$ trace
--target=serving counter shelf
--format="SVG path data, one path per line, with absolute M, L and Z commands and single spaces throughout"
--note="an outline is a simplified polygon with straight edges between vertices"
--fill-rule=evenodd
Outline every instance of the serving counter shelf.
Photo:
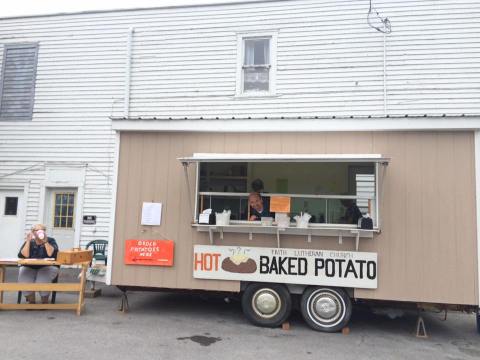
M 312 242 L 312 237 L 338 237 L 339 244 L 343 244 L 343 238 L 350 238 L 355 240 L 355 248 L 357 252 L 359 247 L 359 242 L 361 238 L 372 239 L 375 233 L 379 233 L 379 229 L 367 230 L 350 227 L 333 227 L 323 226 L 303 228 L 299 228 L 292 226 L 285 228 L 274 226 L 264 226 L 260 224 L 250 224 L 246 223 L 232 224 L 223 226 L 219 225 L 211 225 L 194 223 L 192 226 L 197 228 L 197 231 L 209 233 L 210 244 L 214 245 L 214 234 L 218 232 L 221 241 L 224 237 L 224 233 L 241 233 L 248 234 L 248 239 L 253 240 L 254 234 L 267 234 L 276 235 L 277 243 L 277 247 L 281 248 L 281 235 L 305 236 L 308 242 Z

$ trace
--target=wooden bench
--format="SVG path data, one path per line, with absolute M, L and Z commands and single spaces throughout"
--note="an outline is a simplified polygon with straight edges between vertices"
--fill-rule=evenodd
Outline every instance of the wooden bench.
M 56 261 L 37 259 L 12 259 L 6 260 L 0 259 L 0 310 L 50 309 L 59 310 L 76 310 L 76 315 L 81 315 L 85 305 L 84 300 L 84 296 L 86 280 L 86 272 L 90 262 L 84 262 L 73 264 L 80 266 L 81 270 L 79 282 L 71 283 L 5 283 L 6 266 L 31 265 L 38 265 L 61 266 L 62 264 Z M 9 304 L 3 303 L 3 291 L 17 292 L 22 291 L 74 292 L 78 293 L 78 303 L 66 303 L 44 304 L 40 303 L 32 304 Z

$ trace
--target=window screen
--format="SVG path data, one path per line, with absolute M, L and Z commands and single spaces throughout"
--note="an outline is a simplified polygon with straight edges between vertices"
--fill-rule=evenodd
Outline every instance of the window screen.
M 31 120 L 33 108 L 36 73 L 38 46 L 37 44 L 23 44 L 19 45 L 5 45 L 2 70 L 0 81 L 0 120 Z
M 244 81 L 243 83 L 245 92 L 252 91 L 269 91 L 270 54 L 270 39 L 244 39 L 244 56 L 243 73 Z

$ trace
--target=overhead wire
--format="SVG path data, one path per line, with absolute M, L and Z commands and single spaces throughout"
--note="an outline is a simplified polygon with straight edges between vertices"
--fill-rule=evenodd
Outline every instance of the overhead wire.
M 37 163 L 33 165 L 17 170 L 9 173 L 0 175 L 0 179 L 6 178 L 7 177 L 25 172 L 41 166 L 42 167 L 46 166 L 44 162 L 40 162 L 42 163 Z
M 110 175 L 106 173 L 98 168 L 88 163 L 79 163 L 69 162 L 48 161 L 44 162 L 39 162 L 29 166 L 16 170 L 12 172 L 0 175 L 0 180 L 8 177 L 26 172 L 33 170 L 37 168 L 44 168 L 49 165 L 58 165 L 73 166 L 77 167 L 79 166 L 87 168 L 103 176 L 107 181 L 107 185 L 111 185 L 110 179 Z

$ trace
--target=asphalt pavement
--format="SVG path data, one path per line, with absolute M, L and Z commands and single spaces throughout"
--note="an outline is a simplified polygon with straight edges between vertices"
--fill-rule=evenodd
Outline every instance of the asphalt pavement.
M 426 313 L 424 317 L 429 338 L 424 339 L 415 338 L 416 313 L 411 313 L 392 319 L 385 315 L 376 314 L 366 308 L 354 308 L 349 335 L 320 333 L 312 330 L 304 323 L 299 313 L 295 311 L 290 320 L 290 330 L 260 328 L 252 325 L 244 318 L 239 302 L 233 299 L 227 303 L 223 296 L 151 292 L 129 292 L 129 313 L 118 312 L 122 293 L 114 287 L 101 286 L 102 296 L 92 299 L 86 299 L 86 312 L 78 318 L 73 311 L 0 311 L 0 359 L 10 360 L 23 359 L 115 359 L 237 359 L 242 360 L 255 358 L 270 359 L 276 358 L 291 359 L 454 359 L 480 359 L 480 335 L 476 331 L 475 316 L 470 314 L 448 313 L 447 321 L 443 321 L 444 314 Z M 77 297 L 73 294 L 58 293 L 57 302 L 75 302 Z M 4 302 L 14 302 L 17 294 L 7 293 Z M 8 269 L 7 279 L 13 281 L 16 275 L 15 269 Z M 62 272 L 60 282 L 75 275 Z

